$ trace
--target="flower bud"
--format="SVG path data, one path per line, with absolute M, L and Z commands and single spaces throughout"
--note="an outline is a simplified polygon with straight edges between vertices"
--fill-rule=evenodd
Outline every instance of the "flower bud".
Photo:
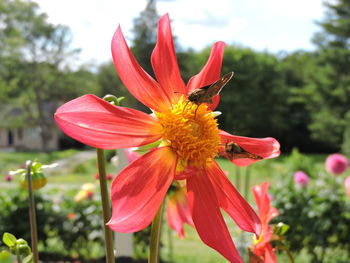
M 32 188 L 35 190 L 37 190 L 43 187 L 47 184 L 47 179 L 43 173 L 41 172 L 36 172 L 32 173 Z M 22 174 L 20 178 L 20 183 L 22 188 L 27 189 L 28 189 L 28 185 L 27 176 L 26 174 Z
M 24 244 L 20 244 L 22 245 L 18 245 L 17 248 L 18 251 L 20 255 L 24 256 L 24 257 L 29 255 L 31 252 L 31 250 L 29 246 Z

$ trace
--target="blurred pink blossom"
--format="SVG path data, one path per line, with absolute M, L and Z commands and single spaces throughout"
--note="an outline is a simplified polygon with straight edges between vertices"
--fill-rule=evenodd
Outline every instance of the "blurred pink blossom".
M 10 182 L 14 179 L 13 178 L 11 175 L 6 175 L 5 177 L 5 181 Z
M 297 171 L 294 175 L 294 182 L 300 186 L 303 187 L 307 186 L 307 185 L 309 181 L 309 177 L 305 172 L 301 171 Z
M 347 176 L 344 182 L 344 184 L 347 196 L 350 197 L 350 176 Z
M 349 164 L 348 159 L 344 156 L 340 154 L 333 154 L 328 156 L 325 162 L 326 170 L 331 173 L 337 175 L 338 175 L 342 173 L 347 169 Z
M 141 155 L 136 152 L 131 149 L 133 148 L 126 148 L 125 151 L 125 153 L 129 163 L 133 162 L 135 160 L 141 156 Z
M 113 180 L 114 176 L 113 174 L 109 173 L 107 174 L 106 175 L 106 179 L 109 181 Z M 100 177 L 99 173 L 96 173 L 95 178 L 97 180 L 101 179 L 100 178 Z

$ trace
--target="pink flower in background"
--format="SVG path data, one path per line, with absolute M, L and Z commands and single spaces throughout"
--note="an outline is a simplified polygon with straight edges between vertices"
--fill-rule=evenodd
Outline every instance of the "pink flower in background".
M 342 173 L 347 169 L 349 164 L 348 159 L 344 156 L 340 154 L 333 154 L 328 156 L 325 162 L 326 168 L 327 171 L 333 174 L 338 175 Z
M 301 171 L 297 171 L 294 175 L 294 182 L 300 186 L 304 187 L 307 186 L 307 185 L 309 181 L 309 177 L 305 172 Z
M 126 148 L 125 151 L 125 153 L 129 163 L 133 162 L 135 160 L 141 156 L 141 155 L 136 152 L 131 149 L 133 148 Z
M 13 178 L 11 175 L 6 175 L 5 177 L 5 181 L 10 182 L 14 179 Z
M 347 196 L 350 197 L 350 176 L 347 176 L 344 182 L 344 184 Z

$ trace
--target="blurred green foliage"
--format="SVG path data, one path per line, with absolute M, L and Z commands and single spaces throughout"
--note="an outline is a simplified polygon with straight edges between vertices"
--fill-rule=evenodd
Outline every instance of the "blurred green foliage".
M 274 221 L 277 222 L 281 221 L 289 225 L 290 229 L 286 234 L 286 240 L 292 252 L 301 252 L 304 248 L 312 257 L 312 263 L 323 262 L 334 262 L 343 263 L 348 262 L 350 247 L 350 204 L 349 199 L 346 195 L 343 183 L 344 179 L 342 176 L 336 177 L 327 173 L 323 166 L 316 165 L 306 156 L 294 151 L 294 153 L 288 157 L 287 161 L 290 165 L 290 173 L 280 182 L 272 184 L 273 204 L 278 210 L 280 214 Z M 302 169 L 309 174 L 311 179 L 306 187 L 302 187 L 294 183 L 292 173 Z
M 51 260 L 55 257 L 61 260 L 67 257 L 85 260 L 95 258 L 101 258 L 104 254 L 104 248 L 101 205 L 99 199 L 96 197 L 78 202 L 74 201 L 75 190 L 65 190 L 55 189 L 48 192 L 35 194 L 38 229 L 39 247 L 42 259 L 48 256 Z M 30 240 L 30 231 L 28 211 L 28 195 L 25 190 L 17 189 L 19 190 L 12 189 L 7 191 L 1 191 L 0 196 L 0 205 L 1 215 L 0 234 L 7 232 L 13 233 L 16 236 L 20 236 L 27 240 Z

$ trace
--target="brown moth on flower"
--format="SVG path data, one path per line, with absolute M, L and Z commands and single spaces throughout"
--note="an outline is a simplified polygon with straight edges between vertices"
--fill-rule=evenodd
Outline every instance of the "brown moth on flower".
M 193 90 L 188 96 L 188 100 L 199 106 L 200 104 L 205 103 L 212 104 L 214 96 L 219 95 L 219 94 L 224 86 L 230 81 L 234 74 L 235 73 L 231 72 L 227 74 L 226 74 L 217 81 L 210 85 L 197 89 Z
M 236 143 L 232 142 L 228 142 L 230 143 L 226 143 L 225 148 L 225 154 L 230 161 L 231 159 L 231 161 L 235 159 L 246 158 L 257 160 L 260 160 L 264 158 L 260 156 L 249 152 L 245 150 Z
M 197 105 L 194 116 L 196 116 L 196 113 L 199 107 L 202 103 L 212 104 L 213 102 L 213 98 L 219 94 L 224 86 L 230 81 L 233 76 L 234 72 L 231 72 L 226 74 L 218 80 L 210 85 L 205 86 L 194 90 L 190 93 L 188 95 L 188 102 L 191 102 Z M 186 103 L 185 108 L 187 105 Z

